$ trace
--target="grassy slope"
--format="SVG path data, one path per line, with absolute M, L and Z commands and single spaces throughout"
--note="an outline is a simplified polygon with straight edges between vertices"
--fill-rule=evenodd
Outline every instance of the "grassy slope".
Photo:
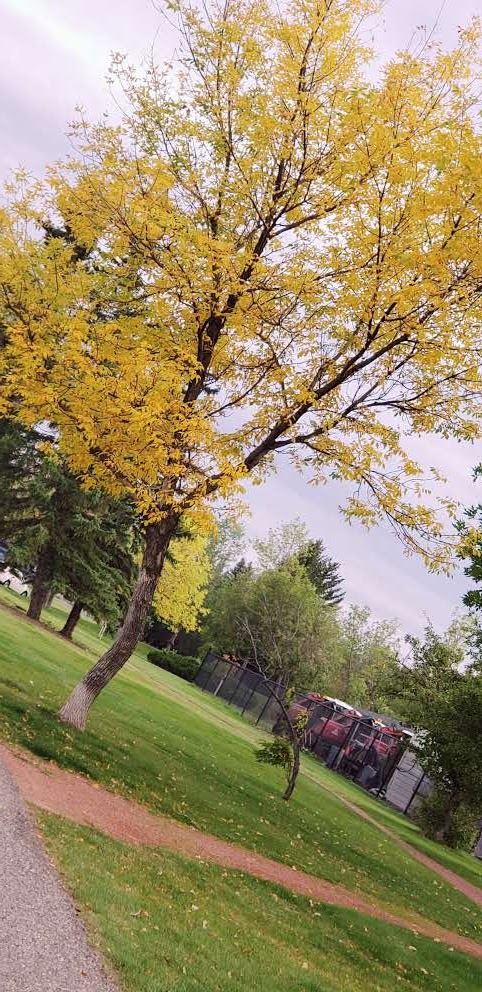
M 482 861 L 475 859 L 465 852 L 451 850 L 424 837 L 413 821 L 387 806 L 383 801 L 377 801 L 360 788 L 327 768 L 314 758 L 304 755 L 302 765 L 303 771 L 314 780 L 324 786 L 333 794 L 343 796 L 364 809 L 382 824 L 441 864 L 460 874 L 474 885 L 482 886 Z M 223 701 L 206 694 L 170 675 L 143 663 L 149 647 L 142 643 L 138 648 L 132 666 L 136 671 L 139 680 L 184 705 L 188 705 L 198 715 L 203 716 L 255 745 L 263 734 L 250 724 Z M 100 643 L 95 633 L 95 624 L 83 620 L 79 630 L 78 638 L 95 657 L 99 652 Z M 46 617 L 55 628 L 61 628 L 65 619 L 65 611 L 61 606 L 47 612 Z M 18 603 L 18 597 L 10 597 Z
M 218 701 L 213 708 L 199 691 L 145 663 L 139 655 L 100 698 L 92 712 L 87 731 L 82 735 L 61 726 L 51 716 L 74 682 L 90 663 L 89 652 L 75 647 L 1 609 L 0 614 L 0 710 L 3 736 L 35 753 L 82 772 L 169 815 L 376 898 L 398 910 L 418 912 L 447 927 L 481 938 L 482 912 L 394 846 L 373 827 L 362 822 L 310 779 L 302 778 L 293 800 L 288 806 L 280 798 L 280 777 L 277 771 L 255 763 L 251 741 L 243 735 L 258 733 L 227 714 Z M 77 636 L 88 647 L 98 647 L 93 629 L 84 623 Z M 217 723 L 217 713 L 223 711 L 223 724 Z
M 388 806 L 382 801 L 378 801 L 350 781 L 322 766 L 314 759 L 308 756 L 305 760 L 305 770 L 323 785 L 336 794 L 344 797 L 363 809 L 381 824 L 424 853 L 477 886 L 482 887 L 482 861 L 473 857 L 467 852 L 449 849 L 424 837 L 414 822 L 402 814 Z
M 55 817 L 43 815 L 38 818 L 50 850 L 87 919 L 88 925 L 128 992 L 242 992 L 254 988 L 270 992 L 391 992 L 394 988 L 408 992 L 473 992 L 482 985 L 482 964 L 434 942 L 346 910 L 322 906 L 257 880 L 163 851 L 129 848 L 88 829 L 74 826 Z

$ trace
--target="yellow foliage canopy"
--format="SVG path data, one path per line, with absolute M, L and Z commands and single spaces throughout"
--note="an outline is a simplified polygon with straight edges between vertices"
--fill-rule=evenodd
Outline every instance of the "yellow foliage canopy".
M 207 535 L 198 535 L 175 538 L 170 544 L 169 557 L 165 562 L 154 593 L 153 605 L 159 615 L 171 631 L 177 631 L 181 627 L 187 631 L 193 631 L 197 629 L 200 621 L 206 612 L 204 604 L 211 571 L 210 561 L 206 552 L 208 541 Z
M 119 127 L 77 125 L 78 158 L 56 167 L 33 190 L 20 183 L 3 215 L 0 239 L 0 321 L 5 342 L 0 361 L 4 413 L 15 413 L 28 423 L 48 418 L 60 431 L 60 444 L 73 470 L 115 493 L 130 492 L 147 522 L 161 521 L 238 490 L 251 472 L 260 480 L 281 451 L 321 481 L 330 476 L 354 483 L 347 512 L 370 524 L 384 514 L 409 548 L 426 552 L 443 525 L 403 444 L 405 435 L 431 432 L 470 440 L 481 434 L 482 143 L 477 121 L 480 88 L 479 25 L 475 22 L 461 33 L 456 49 L 446 53 L 433 44 L 401 53 L 371 82 L 370 57 L 356 28 L 378 5 L 370 0 L 296 0 L 282 9 L 270 0 L 214 2 L 203 13 L 176 2 L 182 44 L 178 72 L 153 66 L 141 77 L 121 58 L 114 60 L 113 76 L 122 86 L 126 113 Z M 440 548 L 431 560 L 440 565 Z

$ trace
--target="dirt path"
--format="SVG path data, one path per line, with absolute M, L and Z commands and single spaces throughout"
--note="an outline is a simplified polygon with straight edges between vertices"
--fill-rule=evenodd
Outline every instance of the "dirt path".
M 399 835 L 378 821 L 363 809 L 344 797 L 340 793 L 331 791 L 327 786 L 312 778 L 319 785 L 333 796 L 340 800 L 344 806 L 372 825 L 389 838 L 401 849 L 417 861 L 437 874 L 445 881 L 472 901 L 482 907 L 482 889 L 478 887 L 420 851 L 408 842 L 403 840 Z
M 362 898 L 341 886 L 335 885 L 164 817 L 155 815 L 146 808 L 105 790 L 82 776 L 60 769 L 56 765 L 36 760 L 27 753 L 20 754 L 0 745 L 0 759 L 14 778 L 24 800 L 47 811 L 59 814 L 74 822 L 94 827 L 108 835 L 124 842 L 136 845 L 161 846 L 275 883 L 321 902 L 359 911 L 373 917 L 439 941 L 482 960 L 482 945 L 416 916 L 399 917 L 376 903 Z

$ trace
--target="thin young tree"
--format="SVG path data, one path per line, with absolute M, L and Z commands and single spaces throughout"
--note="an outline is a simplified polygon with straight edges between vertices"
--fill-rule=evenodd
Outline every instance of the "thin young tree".
M 29 190 L 20 176 L 3 219 L 0 241 L 1 373 L 3 407 L 30 424 L 46 419 L 58 428 L 62 449 L 73 470 L 115 494 L 130 494 L 145 523 L 145 552 L 131 603 L 115 642 L 76 688 L 59 715 L 82 728 L 93 700 L 127 661 L 141 633 L 171 538 L 184 514 L 198 514 L 209 500 L 230 497 L 252 476 L 261 482 L 282 453 L 318 481 L 334 477 L 354 485 L 346 513 L 370 525 L 384 516 L 409 549 L 422 552 L 435 568 L 442 563 L 442 517 L 405 445 L 406 436 L 433 432 L 462 439 L 480 436 L 482 142 L 478 125 L 479 30 L 476 22 L 461 32 L 454 51 L 423 43 L 399 54 L 376 77 L 365 42 L 364 19 L 379 7 L 375 0 L 294 0 L 283 8 L 269 1 L 215 0 L 198 8 L 177 0 L 168 6 L 180 29 L 177 68 L 151 65 L 142 77 L 119 56 L 112 67 L 124 112 L 120 125 L 79 123 L 75 131 L 79 156 L 50 170 L 46 182 Z M 39 237 L 47 219 L 74 237 Z

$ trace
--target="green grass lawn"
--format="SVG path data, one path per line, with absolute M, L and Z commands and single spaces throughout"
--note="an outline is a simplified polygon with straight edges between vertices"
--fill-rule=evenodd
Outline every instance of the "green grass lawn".
M 86 919 L 88 927 L 127 992 L 246 992 L 249 988 L 270 992 L 391 992 L 395 989 L 432 992 L 473 992 L 482 985 L 482 963 L 434 942 L 347 910 L 325 906 L 241 874 L 161 850 L 132 848 L 106 838 L 90 829 L 75 826 L 59 818 L 41 814 L 38 821 L 48 847 Z
M 385 826 L 441 864 L 460 874 L 474 885 L 482 886 L 482 861 L 476 859 L 466 852 L 451 850 L 424 837 L 413 821 L 387 806 L 383 801 L 375 799 L 358 786 L 327 768 L 312 756 L 304 755 L 302 759 L 302 771 L 329 790 L 333 794 L 342 796 L 359 806 Z M 150 646 L 140 643 L 130 665 L 136 672 L 139 681 L 184 705 L 188 704 L 193 711 L 246 740 L 256 744 L 263 735 L 263 731 L 247 722 L 238 712 L 223 701 L 208 694 L 202 693 L 196 688 L 143 662 Z M 84 618 L 80 623 L 75 634 L 76 643 L 82 645 L 93 659 L 110 643 L 109 637 L 104 637 L 101 642 L 97 635 L 97 624 Z M 65 621 L 66 609 L 56 600 L 56 605 L 43 613 L 43 620 L 56 629 L 60 629 Z M 26 609 L 26 600 L 0 587 L 0 601 Z
M 482 862 L 466 852 L 447 848 L 424 837 L 415 823 L 380 800 L 375 799 L 360 787 L 322 765 L 312 756 L 304 755 L 304 771 L 333 793 L 346 798 L 368 813 L 383 826 L 387 827 L 403 839 L 444 866 L 459 874 L 478 887 L 482 887 Z
M 176 678 L 148 664 L 142 656 L 145 646 L 99 698 L 92 711 L 87 730 L 82 734 L 57 723 L 52 715 L 99 649 L 94 626 L 83 621 L 77 635 L 84 648 L 77 647 L 5 610 L 0 610 L 0 713 L 3 738 L 88 776 L 165 814 L 372 897 L 398 912 L 416 912 L 452 929 L 480 939 L 482 932 L 482 911 L 428 870 L 417 864 L 374 827 L 363 822 L 309 778 L 303 776 L 290 804 L 281 801 L 282 773 L 255 762 L 252 741 L 260 735 L 221 704 Z M 59 621 L 55 609 L 46 615 L 54 623 Z

